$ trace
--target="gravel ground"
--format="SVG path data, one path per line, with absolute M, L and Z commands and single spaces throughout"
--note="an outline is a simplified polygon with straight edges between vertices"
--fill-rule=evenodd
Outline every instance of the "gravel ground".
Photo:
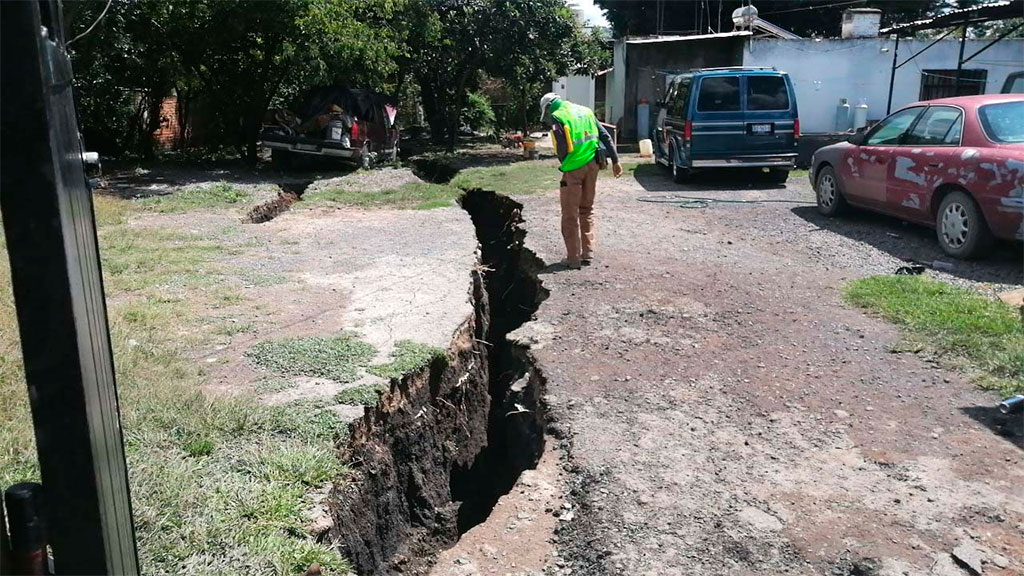
M 550 574 L 828 575 L 965 575 L 954 556 L 974 553 L 985 560 L 984 574 L 1024 574 L 1019 551 L 1024 549 L 1024 423 L 997 415 L 995 395 L 975 390 L 966 375 L 950 371 L 921 356 L 890 352 L 900 335 L 893 326 L 841 303 L 841 287 L 852 278 L 893 272 L 905 257 L 928 262 L 940 258 L 926 231 L 866 215 L 833 222 L 814 216 L 810 185 L 798 179 L 783 187 L 719 181 L 679 187 L 652 166 L 638 169 L 637 179 L 599 182 L 597 262 L 579 272 L 553 266 L 540 277 L 551 293 L 532 322 L 521 329 L 548 380 L 548 399 L 555 428 L 567 439 L 575 520 L 559 532 L 559 556 L 569 562 L 549 565 Z M 549 263 L 563 258 L 555 194 L 523 198 L 528 245 Z M 1010 249 L 985 262 L 961 264 L 939 278 L 989 291 L 1021 283 L 1021 254 Z M 716 202 L 701 210 L 638 202 L 638 197 L 667 194 L 781 202 L 737 204 Z

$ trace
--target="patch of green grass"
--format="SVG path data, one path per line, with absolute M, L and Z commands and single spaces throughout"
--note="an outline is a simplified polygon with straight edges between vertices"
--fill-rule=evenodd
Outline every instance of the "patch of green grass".
M 240 273 L 239 277 L 244 287 L 265 287 L 283 284 L 289 282 L 289 277 L 283 274 L 269 273 L 265 273 L 247 270 Z
M 201 390 L 205 380 L 201 366 L 189 354 L 203 337 L 194 329 L 217 319 L 202 317 L 207 302 L 219 295 L 206 289 L 219 281 L 215 260 L 220 253 L 206 239 L 173 231 L 127 225 L 139 210 L 134 202 L 98 197 L 95 202 L 125 445 L 142 572 L 158 574 L 298 574 L 315 561 L 334 574 L 348 572 L 348 562 L 330 545 L 318 543 L 304 531 L 310 486 L 344 476 L 345 470 L 335 458 L 335 440 L 346 432 L 339 415 L 319 404 L 263 405 L 248 397 L 210 397 Z M 39 479 L 7 260 L 0 257 L 0 486 Z M 167 296 L 168 285 L 181 292 Z M 0 248 L 6 247 L 0 231 Z
M 526 195 L 544 191 L 558 191 L 561 175 L 556 165 L 550 161 L 541 160 L 537 161 L 523 161 L 505 165 L 471 168 L 459 172 L 451 181 L 452 186 L 462 189 L 482 188 L 488 190 L 493 190 L 506 195 Z
M 919 276 L 877 276 L 853 281 L 845 288 L 845 298 L 854 305 L 871 310 L 906 329 L 904 347 L 931 351 L 977 372 L 977 381 L 980 386 L 1007 394 L 1024 392 L 1024 326 L 1018 313 L 1005 303 L 985 297 L 975 292 Z
M 438 358 L 446 358 L 445 350 L 407 340 L 396 342 L 395 348 L 390 355 L 392 360 L 388 363 L 380 365 L 372 366 L 368 369 L 369 373 L 385 378 L 400 378 L 406 374 L 419 369 Z
M 454 206 L 456 201 L 462 194 L 461 190 L 452 186 L 417 181 L 403 184 L 396 188 L 379 191 L 364 191 L 342 188 L 334 188 L 319 192 L 305 195 L 303 205 L 322 203 L 365 208 L 385 208 L 430 209 L 450 206 Z
M 227 336 L 231 336 L 239 334 L 251 332 L 255 330 L 254 324 L 246 322 L 227 322 L 219 325 L 215 330 L 215 334 Z
M 335 395 L 335 401 L 340 404 L 353 405 L 375 405 L 378 400 L 379 393 L 387 389 L 381 385 L 362 385 L 343 389 Z
M 290 380 L 283 378 L 267 378 L 258 382 L 255 387 L 257 394 L 264 395 L 273 394 L 296 387 L 296 383 Z
M 138 200 L 138 204 L 150 210 L 162 213 L 178 213 L 201 209 L 221 208 L 235 204 L 244 203 L 250 200 L 250 194 L 224 182 L 218 184 L 195 186 L 178 190 L 170 194 L 159 196 L 153 196 Z
M 366 366 L 375 353 L 374 347 L 349 334 L 330 337 L 310 337 L 261 342 L 249 349 L 245 354 L 253 363 L 264 369 L 283 374 L 326 378 L 344 383 L 351 382 L 358 378 L 360 368 Z

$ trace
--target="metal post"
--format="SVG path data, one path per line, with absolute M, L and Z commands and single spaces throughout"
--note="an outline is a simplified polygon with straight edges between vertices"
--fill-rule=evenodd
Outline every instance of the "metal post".
M 959 51 L 955 83 L 954 96 L 960 96 L 961 74 L 964 61 L 964 53 L 967 29 L 967 25 L 965 23 L 962 28 Z
M 57 574 L 138 574 L 138 562 L 97 241 L 91 192 L 87 187 L 72 92 L 72 72 L 65 48 L 60 6 L 56 0 L 0 3 L 0 132 L 0 205 L 10 261 L 11 277 L 40 466 L 45 518 Z
M 895 43 L 893 51 L 893 59 L 888 96 L 886 115 L 891 114 L 891 109 L 894 86 L 895 74 L 896 76 L 898 52 L 900 37 L 898 31 L 896 34 Z

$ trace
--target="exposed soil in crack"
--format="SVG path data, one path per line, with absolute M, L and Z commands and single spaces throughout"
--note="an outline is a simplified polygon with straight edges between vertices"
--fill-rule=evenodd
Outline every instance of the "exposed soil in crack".
M 272 220 L 289 209 L 295 203 L 301 200 L 301 196 L 313 181 L 304 181 L 296 183 L 283 183 L 278 185 L 281 189 L 276 198 L 256 206 L 249 211 L 243 219 L 244 222 L 260 224 Z
M 436 553 L 456 543 L 460 535 L 485 520 L 501 496 L 510 491 L 523 471 L 535 467 L 544 450 L 544 409 L 540 401 L 545 383 L 526 349 L 505 337 L 531 318 L 547 295 L 537 276 L 544 263 L 524 246 L 525 233 L 521 228 L 521 204 L 491 192 L 468 190 L 461 203 L 474 222 L 480 247 L 480 266 L 471 272 L 473 313 L 456 331 L 446 357 L 391 383 L 390 389 L 351 426 L 349 439 L 341 449 L 353 468 L 350 476 L 333 490 L 330 504 L 334 525 L 327 537 L 339 542 L 361 574 L 379 574 L 396 572 L 419 574 L 427 572 Z
M 459 171 L 459 169 L 446 160 L 437 158 L 419 158 L 411 161 L 413 173 L 422 180 L 437 184 L 445 184 L 451 181 Z

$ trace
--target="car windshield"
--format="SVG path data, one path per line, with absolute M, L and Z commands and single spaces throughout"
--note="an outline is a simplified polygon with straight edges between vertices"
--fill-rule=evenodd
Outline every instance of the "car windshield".
M 1024 143 L 1024 101 L 1017 101 L 982 106 L 979 110 L 979 116 L 983 129 L 990 140 L 1001 143 Z

